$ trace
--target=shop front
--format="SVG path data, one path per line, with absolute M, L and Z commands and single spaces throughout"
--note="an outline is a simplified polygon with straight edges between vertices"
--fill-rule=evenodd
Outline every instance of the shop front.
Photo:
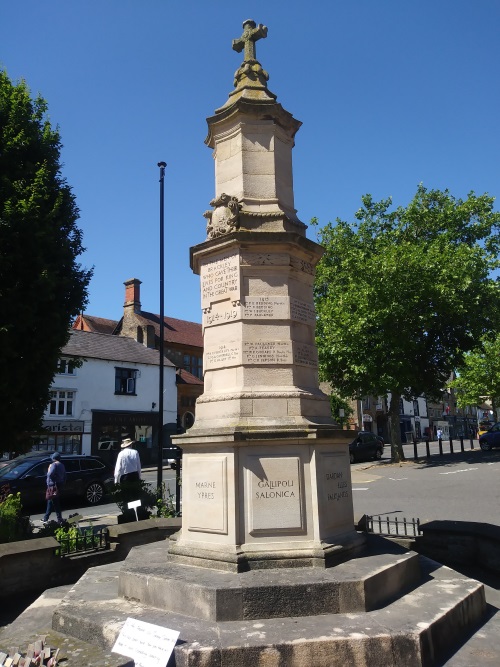
M 104 459 L 109 465 L 114 466 L 122 440 L 127 437 L 137 441 L 135 447 L 139 452 L 142 466 L 157 464 L 157 434 L 158 412 L 125 412 L 92 410 L 92 419 L 91 453 Z
M 84 433 L 84 422 L 76 420 L 45 420 L 42 424 L 42 432 L 32 435 L 32 449 L 35 451 L 58 451 L 62 453 L 75 454 L 82 454 L 82 440 Z

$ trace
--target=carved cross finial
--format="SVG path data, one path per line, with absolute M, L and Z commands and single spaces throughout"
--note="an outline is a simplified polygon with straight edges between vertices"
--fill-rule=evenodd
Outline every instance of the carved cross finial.
M 268 28 L 260 23 L 257 28 L 255 21 L 251 20 L 247 20 L 243 22 L 243 33 L 240 38 L 233 40 L 232 47 L 235 51 L 240 52 L 244 49 L 244 62 L 256 60 L 256 51 L 255 42 L 259 39 L 267 37 Z

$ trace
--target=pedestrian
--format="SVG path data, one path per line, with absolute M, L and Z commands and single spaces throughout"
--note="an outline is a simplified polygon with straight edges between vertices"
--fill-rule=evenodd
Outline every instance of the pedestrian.
M 443 431 L 439 428 L 438 428 L 436 433 L 437 437 L 438 440 L 442 440 L 443 435 Z
M 130 447 L 136 442 L 130 438 L 122 439 L 121 449 L 116 462 L 114 474 L 114 479 L 116 484 L 125 482 L 138 481 L 141 479 L 141 465 L 139 453 L 134 449 Z
M 47 476 L 47 486 L 46 495 L 47 505 L 45 514 L 43 519 L 43 523 L 47 523 L 52 512 L 55 511 L 57 520 L 59 524 L 63 523 L 61 507 L 60 495 L 66 480 L 66 470 L 64 465 L 61 460 L 61 456 L 59 452 L 54 452 L 51 457 L 52 462 L 49 466 Z

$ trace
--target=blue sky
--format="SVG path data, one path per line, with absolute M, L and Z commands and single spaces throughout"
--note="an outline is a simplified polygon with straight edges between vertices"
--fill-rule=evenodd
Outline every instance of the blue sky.
M 166 160 L 165 197 L 165 314 L 201 322 L 199 279 L 189 268 L 189 247 L 205 240 L 205 212 L 214 193 L 214 165 L 210 150 L 204 143 L 207 117 L 225 102 L 243 56 L 231 50 L 232 39 L 241 36 L 243 19 L 251 18 L 268 26 L 268 37 L 257 44 L 257 57 L 270 75 L 269 87 L 286 109 L 303 122 L 293 151 L 295 203 L 300 219 L 307 223 L 316 215 L 322 225 L 336 218 L 351 219 L 366 192 L 378 199 L 392 196 L 395 204 L 407 204 L 421 181 L 429 188 L 448 188 L 456 196 L 465 197 L 470 190 L 500 196 L 499 49 L 500 2 L 496 0 L 371 0 L 287 1 L 167 0 L 30 0 L 0 3 L 0 62 L 12 79 L 25 78 L 33 94 L 40 92 L 48 102 L 51 121 L 61 129 L 63 171 L 77 198 L 86 251 L 82 264 L 95 270 L 87 313 L 117 320 L 122 314 L 125 280 L 136 277 L 142 280 L 142 309 L 159 313 L 159 161 Z

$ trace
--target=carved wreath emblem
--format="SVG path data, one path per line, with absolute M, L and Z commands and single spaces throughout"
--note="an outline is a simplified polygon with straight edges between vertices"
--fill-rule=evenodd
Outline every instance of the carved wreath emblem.
M 207 238 L 212 239 L 229 233 L 239 228 L 239 212 L 242 206 L 236 197 L 223 193 L 219 197 L 210 201 L 210 205 L 214 207 L 213 211 L 209 210 L 204 213 L 204 217 L 208 219 L 207 226 Z

